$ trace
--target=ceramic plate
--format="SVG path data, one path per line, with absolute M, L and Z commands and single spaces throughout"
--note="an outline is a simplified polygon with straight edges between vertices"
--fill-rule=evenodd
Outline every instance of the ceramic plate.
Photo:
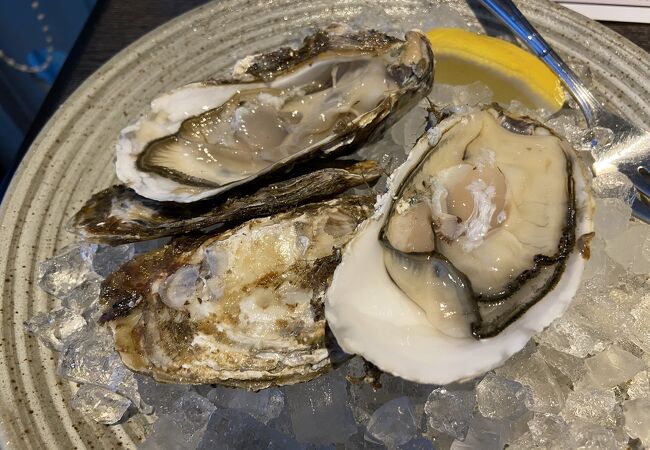
M 431 2 L 424 0 L 317 0 L 306 2 L 295 0 L 218 0 L 183 15 L 142 38 L 114 57 L 85 82 L 61 107 L 38 136 L 14 177 L 0 209 L 0 291 L 2 295 L 0 357 L 0 428 L 2 442 L 9 448 L 133 448 L 142 440 L 149 418 L 138 414 L 121 425 L 108 427 L 89 421 L 68 406 L 75 386 L 56 377 L 56 355 L 24 332 L 22 322 L 37 312 L 49 310 L 59 305 L 36 286 L 37 264 L 74 239 L 62 227 L 69 218 L 94 193 L 116 181 L 112 165 L 114 141 L 119 130 L 137 117 L 152 97 L 171 88 L 205 77 L 224 74 L 237 58 L 299 40 L 308 27 L 338 21 L 370 26 L 390 24 L 397 28 L 417 27 L 427 29 L 434 25 L 455 25 L 481 30 L 473 11 L 461 1 Z M 523 11 L 556 48 L 565 56 L 588 63 L 598 92 L 611 106 L 636 123 L 650 123 L 650 94 L 646 76 L 650 71 L 650 56 L 609 29 L 546 0 L 519 1 Z

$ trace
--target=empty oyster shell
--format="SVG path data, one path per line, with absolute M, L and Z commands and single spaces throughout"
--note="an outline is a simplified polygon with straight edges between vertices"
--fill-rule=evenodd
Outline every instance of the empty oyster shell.
M 373 138 L 407 111 L 430 91 L 433 78 L 433 56 L 427 38 L 419 32 L 407 32 L 404 41 L 373 30 L 350 33 L 339 27 L 332 27 L 307 37 L 300 49 L 282 48 L 272 53 L 245 58 L 236 65 L 233 80 L 221 83 L 212 81 L 190 84 L 158 97 L 152 101 L 150 110 L 143 118 L 121 131 L 116 150 L 116 172 L 121 181 L 144 197 L 161 201 L 192 202 L 212 196 L 288 168 L 293 162 L 349 151 Z
M 510 115 L 491 107 L 446 119 L 419 139 L 405 164 L 392 175 L 388 193 L 380 200 L 377 214 L 365 223 L 347 247 L 326 296 L 326 318 L 340 345 L 347 352 L 359 354 L 385 371 L 419 382 L 441 384 L 475 376 L 500 364 L 524 346 L 530 337 L 564 312 L 578 287 L 592 230 L 591 216 L 593 207 L 588 187 L 587 171 L 569 144 L 535 121 Z
M 344 192 L 352 187 L 374 183 L 382 174 L 379 163 L 371 160 L 361 162 L 341 161 L 345 167 L 327 167 L 263 187 L 250 193 L 240 192 L 225 199 L 208 200 L 186 204 L 159 202 L 142 197 L 123 185 L 113 186 L 94 195 L 73 217 L 68 228 L 85 239 L 114 245 L 164 237 L 221 224 L 238 223 L 256 217 L 260 217 L 291 209 L 301 204 L 321 200 Z
M 101 295 L 108 308 L 101 320 L 109 322 L 114 331 L 117 349 L 127 367 L 165 382 L 201 384 L 216 383 L 257 389 L 311 379 L 330 369 L 331 365 L 346 359 L 326 331 L 322 300 L 322 296 L 340 256 L 338 249 L 349 241 L 357 227 L 371 212 L 372 199 L 365 197 L 343 197 L 332 201 L 306 205 L 289 212 L 252 220 L 219 235 L 179 238 L 161 249 L 143 255 L 128 263 L 103 282 Z

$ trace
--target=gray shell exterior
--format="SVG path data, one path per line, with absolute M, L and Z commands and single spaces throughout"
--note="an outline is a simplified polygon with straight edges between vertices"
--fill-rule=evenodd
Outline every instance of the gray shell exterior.
M 249 221 L 227 232 L 215 235 L 181 237 L 160 249 L 143 255 L 128 263 L 104 281 L 101 294 L 107 310 L 101 318 L 114 329 L 116 349 L 129 369 L 149 375 L 162 382 L 201 384 L 215 383 L 257 389 L 309 380 L 327 371 L 334 365 L 347 359 L 327 330 L 323 310 L 322 297 L 340 257 L 339 249 L 352 237 L 357 225 L 369 216 L 373 199 L 369 197 L 344 197 L 331 201 L 306 205 L 287 213 Z M 168 300 L 172 295 L 180 299 L 175 306 Z M 187 293 L 187 284 L 192 284 L 191 292 Z
M 382 175 L 380 165 L 374 161 L 363 161 L 350 165 L 323 168 L 260 188 L 251 192 L 237 192 L 226 199 L 208 200 L 186 204 L 154 201 L 138 195 L 132 190 L 123 185 L 116 185 L 93 195 L 71 220 L 68 229 L 87 240 L 115 245 L 158 238 L 193 231 L 220 224 L 222 232 L 227 227 L 255 217 L 260 217 L 288 210 L 302 204 L 331 197 L 356 186 L 371 185 Z

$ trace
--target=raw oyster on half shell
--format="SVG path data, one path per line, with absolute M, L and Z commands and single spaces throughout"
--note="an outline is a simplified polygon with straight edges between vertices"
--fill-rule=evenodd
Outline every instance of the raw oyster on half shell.
M 161 201 L 192 202 L 219 194 L 234 188 L 284 171 L 296 162 L 350 151 L 374 138 L 430 92 L 433 79 L 433 56 L 427 38 L 419 32 L 408 32 L 403 40 L 372 30 L 351 32 L 337 25 L 308 36 L 300 49 L 282 48 L 270 53 L 245 58 L 235 66 L 232 80 L 224 82 L 209 81 L 190 84 L 155 98 L 148 113 L 134 124 L 123 129 L 118 140 L 116 155 L 116 172 L 121 181 L 144 197 Z
M 382 369 L 413 381 L 441 384 L 471 377 L 495 367 L 524 346 L 530 337 L 564 312 L 578 287 L 592 230 L 591 216 L 593 207 L 586 176 L 587 171 L 569 144 L 538 122 L 522 117 L 515 117 L 493 107 L 447 118 L 419 139 L 405 164 L 391 177 L 389 192 L 381 199 L 375 216 L 367 221 L 347 247 L 326 296 L 326 317 L 343 350 L 361 355 Z
M 323 311 L 322 296 L 340 256 L 339 249 L 350 240 L 358 225 L 370 215 L 373 200 L 369 197 L 351 196 L 298 207 L 293 211 L 251 220 L 222 234 L 178 238 L 162 248 L 136 258 L 108 277 L 102 284 L 101 297 L 108 307 L 101 319 L 108 322 L 114 331 L 116 348 L 125 364 L 134 371 L 150 375 L 162 382 L 202 384 L 215 383 L 257 389 L 309 380 L 330 369 L 332 365 L 347 359 L 327 332 Z
M 160 202 L 140 196 L 124 185 L 113 186 L 94 195 L 73 217 L 68 228 L 86 240 L 114 245 L 175 235 L 221 224 L 226 226 L 256 217 L 261 217 L 288 210 L 302 204 L 332 197 L 356 186 L 373 184 L 383 173 L 377 161 L 337 161 L 341 167 L 327 167 L 262 187 L 251 192 L 238 191 L 229 195 L 227 199 L 207 200 L 185 204 L 169 202 Z

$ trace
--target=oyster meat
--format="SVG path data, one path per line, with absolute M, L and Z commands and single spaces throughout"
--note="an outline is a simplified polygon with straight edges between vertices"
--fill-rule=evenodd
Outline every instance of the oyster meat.
M 296 162 L 349 151 L 371 140 L 413 106 L 430 91 L 433 79 L 433 55 L 426 36 L 418 32 L 407 32 L 404 41 L 373 30 L 352 32 L 337 26 L 317 32 L 306 38 L 300 49 L 282 48 L 271 53 L 245 58 L 235 66 L 232 80 L 221 82 L 210 81 L 191 84 L 162 95 L 152 101 L 150 111 L 134 124 L 121 131 L 116 150 L 116 172 L 121 181 L 144 197 L 161 201 L 192 202 L 219 194 L 235 187 L 277 174 Z
M 530 337 L 564 312 L 577 289 L 592 233 L 591 217 L 593 206 L 588 188 L 587 171 L 569 144 L 532 119 L 512 116 L 494 106 L 447 118 L 419 139 L 405 164 L 391 177 L 389 192 L 381 199 L 377 214 L 363 225 L 355 238 L 349 243 L 326 296 L 326 315 L 330 326 L 343 350 L 361 355 L 384 370 L 413 381 L 441 384 L 471 377 L 495 367 L 524 346 Z
M 87 240 L 114 245 L 170 236 L 220 224 L 240 223 L 251 218 L 264 216 L 287 210 L 308 202 L 313 202 L 340 194 L 353 187 L 375 182 L 382 174 L 379 164 L 374 160 L 359 162 L 341 161 L 343 167 L 327 167 L 266 186 L 249 193 L 238 191 L 226 199 L 208 200 L 186 204 L 159 202 L 142 197 L 123 185 L 117 185 L 95 194 L 73 217 L 67 228 Z
M 102 284 L 101 297 L 107 307 L 101 319 L 114 329 L 116 349 L 128 367 L 163 382 L 202 384 L 215 383 L 258 389 L 312 379 L 347 358 L 338 348 L 326 329 L 323 311 L 322 296 L 340 256 L 339 249 L 351 238 L 358 225 L 370 215 L 373 200 L 369 197 L 350 196 L 302 206 L 292 211 L 264 218 L 254 219 L 221 234 L 178 238 L 162 248 L 136 258 L 108 277 Z

